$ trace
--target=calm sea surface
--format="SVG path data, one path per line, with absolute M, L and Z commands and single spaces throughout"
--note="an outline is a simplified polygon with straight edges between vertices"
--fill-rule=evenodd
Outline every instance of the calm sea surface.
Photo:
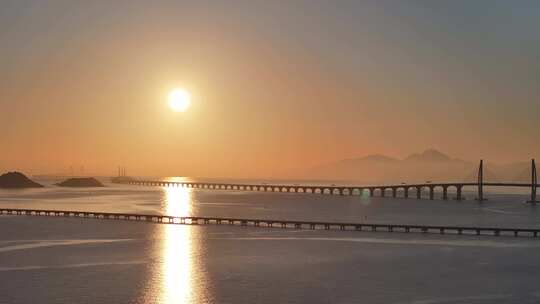
M 442 303 L 540 303 L 540 241 L 531 238 L 458 236 L 451 235 L 292 230 L 247 227 L 166 225 L 143 223 L 62 218 L 0 216 L 0 303 L 412 303 L 419 304 Z M 488 192 L 488 201 L 480 204 L 472 200 L 474 192 L 464 194 L 469 200 L 463 202 L 319 195 L 204 190 L 113 185 L 98 189 L 72 189 L 53 186 L 51 181 L 42 181 L 48 187 L 31 190 L 0 190 L 0 207 L 83 210 L 162 214 L 358 222 L 526 227 L 540 228 L 540 216 L 536 207 L 524 204 L 528 192 L 506 194 Z

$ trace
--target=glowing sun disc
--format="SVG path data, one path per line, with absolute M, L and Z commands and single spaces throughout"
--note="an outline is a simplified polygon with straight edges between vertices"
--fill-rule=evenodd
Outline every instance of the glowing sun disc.
M 189 92 L 183 89 L 177 88 L 178 89 L 174 89 L 169 93 L 168 98 L 168 102 L 171 109 L 177 112 L 182 112 L 186 111 L 189 107 L 191 102 L 191 97 Z

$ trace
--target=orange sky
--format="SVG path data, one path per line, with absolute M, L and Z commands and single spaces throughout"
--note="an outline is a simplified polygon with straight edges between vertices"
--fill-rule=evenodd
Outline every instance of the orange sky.
M 153 5 L 47 4 L 14 4 L 0 9 L 0 41 L 3 47 L 0 63 L 0 171 L 18 170 L 33 174 L 68 173 L 70 166 L 83 167 L 89 174 L 114 175 L 118 165 L 125 165 L 131 174 L 221 177 L 285 177 L 317 164 L 376 153 L 400 157 L 432 146 L 454 157 L 474 160 L 480 158 L 501 162 L 524 160 L 540 155 L 538 85 L 540 44 L 537 39 L 517 41 L 513 32 L 526 33 L 530 24 L 516 25 L 512 28 L 490 28 L 491 38 L 466 45 L 475 35 L 482 36 L 485 25 L 498 24 L 498 19 L 478 20 L 479 16 L 470 16 L 471 20 L 454 20 L 454 10 L 471 8 L 457 6 L 445 11 L 431 11 L 433 21 L 425 21 L 423 5 L 408 7 L 361 5 L 345 1 L 342 7 L 330 7 L 317 1 L 280 6 L 262 2 L 238 2 L 236 7 L 217 1 L 211 5 L 194 3 Z M 184 113 L 175 113 L 168 108 L 166 96 L 177 85 L 188 89 L 193 97 L 191 109 Z M 454 23 L 470 22 L 470 33 L 455 32 Z M 434 22 L 436 26 L 427 31 L 424 22 Z M 528 52 L 516 55 L 518 44 Z M 490 48 L 489 56 L 477 56 Z M 515 43 L 516 47 L 495 47 Z

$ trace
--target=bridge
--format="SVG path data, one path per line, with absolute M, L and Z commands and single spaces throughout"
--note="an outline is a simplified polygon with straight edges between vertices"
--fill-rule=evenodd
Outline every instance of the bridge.
M 360 231 L 382 232 L 427 233 L 467 235 L 514 236 L 532 237 L 537 238 L 540 233 L 540 229 L 530 228 L 477 227 L 469 226 L 418 225 L 398 224 L 372 223 L 354 223 L 307 221 L 285 220 L 257 219 L 214 217 L 180 216 L 145 214 L 115 213 L 105 212 L 81 211 L 49 210 L 0 208 L 0 215 L 38 216 L 57 217 L 65 217 L 91 219 L 112 220 L 120 220 L 166 224 L 199 225 L 230 225 L 275 228 L 283 228 L 319 230 Z
M 334 195 L 362 195 L 367 191 L 370 197 L 378 196 L 398 198 L 398 193 L 402 193 L 402 198 L 409 198 L 411 193 L 418 199 L 422 199 L 426 188 L 429 194 L 428 198 L 434 201 L 436 190 L 442 190 L 442 200 L 449 200 L 449 190 L 455 190 L 455 199 L 459 201 L 464 199 L 462 192 L 465 187 L 472 187 L 477 189 L 477 200 L 481 201 L 485 200 L 483 187 L 510 187 L 531 188 L 531 194 L 529 202 L 534 204 L 538 202 L 536 198 L 536 191 L 539 186 L 537 179 L 536 168 L 534 158 L 531 163 L 531 183 L 491 182 L 484 182 L 483 175 L 483 160 L 480 161 L 477 182 L 427 183 L 368 186 L 346 186 L 296 185 L 245 184 L 229 183 L 220 183 L 200 182 L 137 180 L 128 180 L 118 182 L 125 184 L 147 186 L 176 187 L 181 187 L 202 189 L 221 190 L 253 191 L 295 193 L 325 194 Z

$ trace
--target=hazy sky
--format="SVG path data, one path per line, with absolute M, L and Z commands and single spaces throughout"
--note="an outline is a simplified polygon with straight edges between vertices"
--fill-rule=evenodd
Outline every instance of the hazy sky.
M 114 174 L 118 165 L 126 165 L 132 174 L 210 176 L 283 176 L 299 169 L 330 161 L 376 153 L 400 157 L 432 146 L 455 157 L 505 162 L 540 157 L 540 1 L 336 1 L 200 1 L 48 1 L 0 0 L 0 170 L 20 170 L 30 173 L 66 173 L 71 165 L 91 173 Z M 176 86 L 187 88 L 193 96 L 192 107 L 185 113 L 174 113 L 167 105 L 166 94 Z

